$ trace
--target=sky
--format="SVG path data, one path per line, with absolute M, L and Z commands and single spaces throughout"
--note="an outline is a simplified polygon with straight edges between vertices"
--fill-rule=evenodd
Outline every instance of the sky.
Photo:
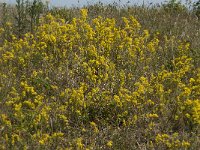
M 87 5 L 88 3 L 90 4 L 94 4 L 100 1 L 104 3 L 111 3 L 115 2 L 119 3 L 119 1 L 120 1 L 121 6 L 122 5 L 127 4 L 128 1 L 130 1 L 129 5 L 130 4 L 142 4 L 143 2 L 144 1 L 144 3 L 148 5 L 148 4 L 152 3 L 156 4 L 154 3 L 163 3 L 167 1 L 169 1 L 169 0 L 42 0 L 45 1 L 50 1 L 50 6 L 65 6 L 69 7 L 74 6 L 78 6 Z M 16 1 L 14 0 L 0 0 L 0 2 L 6 2 L 13 3 Z M 190 0 L 193 2 L 198 1 L 196 0 Z M 184 2 L 187 0 L 182 0 L 180 1 Z

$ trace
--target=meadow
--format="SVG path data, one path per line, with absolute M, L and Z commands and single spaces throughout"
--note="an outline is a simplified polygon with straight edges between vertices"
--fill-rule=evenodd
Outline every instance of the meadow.
M 37 0 L 32 3 L 19 0 L 16 6 L 11 6 L 4 3 L 0 5 L 0 109 L 0 149 L 4 150 L 15 149 L 34 149 L 39 150 L 47 149 L 70 150 L 74 149 L 79 150 L 102 149 L 127 150 L 131 149 L 172 150 L 185 149 L 197 150 L 200 145 L 200 15 L 200 5 L 191 5 L 192 9 L 174 1 L 162 5 L 146 6 L 119 6 L 115 4 L 105 5 L 100 3 L 79 8 L 50 8 Z

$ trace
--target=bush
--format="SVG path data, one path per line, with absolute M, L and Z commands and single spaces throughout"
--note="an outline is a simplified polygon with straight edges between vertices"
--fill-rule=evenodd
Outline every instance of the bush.
M 200 18 L 200 1 L 196 2 L 194 5 L 194 9 L 196 13 L 196 15 L 198 18 L 199 20 Z
M 173 36 L 163 36 L 163 41 L 159 41 L 159 33 L 151 35 L 148 30 L 142 30 L 139 22 L 132 16 L 122 18 L 123 22 L 122 27 L 116 26 L 116 19 L 98 17 L 90 20 L 87 15 L 87 9 L 81 9 L 81 17 L 72 19 L 71 23 L 66 23 L 63 19 L 53 17 L 50 13 L 41 20 L 39 28 L 32 33 L 23 34 L 23 38 L 17 39 L 13 34 L 11 42 L 4 41 L 0 49 L 0 93 L 4 93 L 0 97 L 0 129 L 1 134 L 0 141 L 1 149 L 50 149 L 54 148 L 61 149 L 67 148 L 82 149 L 96 149 L 100 148 L 107 149 L 135 149 L 143 147 L 149 149 L 183 149 L 196 148 L 199 143 L 197 136 L 200 122 L 200 68 L 193 66 L 193 60 L 190 56 L 190 43 L 176 40 Z
M 163 5 L 164 9 L 169 12 L 176 13 L 181 13 L 183 11 L 187 11 L 187 10 L 186 6 L 181 3 L 181 1 L 174 0 L 170 0 L 168 3 Z

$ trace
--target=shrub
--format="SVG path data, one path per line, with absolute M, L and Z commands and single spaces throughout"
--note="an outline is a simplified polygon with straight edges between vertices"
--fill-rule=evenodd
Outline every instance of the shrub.
M 200 20 L 200 1 L 196 2 L 194 5 L 194 9 L 196 13 L 196 15 Z
M 123 22 L 120 27 L 116 25 L 116 20 L 111 18 L 104 18 L 100 16 L 92 20 L 88 19 L 87 9 L 81 9 L 81 14 L 79 18 L 73 18 L 71 22 L 67 23 L 62 19 L 49 14 L 42 18 L 37 30 L 25 34 L 18 40 L 13 34 L 11 42 L 5 40 L 0 49 L 0 81 L 0 105 L 0 143 L 1 149 L 62 149 L 66 148 L 77 149 L 106 149 L 110 148 L 117 149 L 135 149 L 143 147 L 149 149 L 183 149 L 196 148 L 199 143 L 197 136 L 199 131 L 200 117 L 200 68 L 193 65 L 193 60 L 190 56 L 190 43 L 178 40 L 173 36 L 163 36 L 158 33 L 150 34 L 148 30 L 142 30 L 140 23 L 132 16 L 122 18 Z
M 174 13 L 179 13 L 183 11 L 186 11 L 187 10 L 186 6 L 181 3 L 181 1 L 174 0 L 170 0 L 168 3 L 163 5 L 164 9 L 167 11 Z

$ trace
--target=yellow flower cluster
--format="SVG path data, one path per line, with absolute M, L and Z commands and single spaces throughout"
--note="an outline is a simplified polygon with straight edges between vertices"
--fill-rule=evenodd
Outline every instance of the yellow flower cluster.
M 161 42 L 159 33 L 151 36 L 148 30 L 143 31 L 139 22 L 132 16 L 126 18 L 122 17 L 123 25 L 117 26 L 116 19 L 99 17 L 92 19 L 88 18 L 86 9 L 82 9 L 80 18 L 73 18 L 71 22 L 66 24 L 62 18 L 56 18 L 49 14 L 41 19 L 41 23 L 34 33 L 35 34 L 27 33 L 21 39 L 17 39 L 13 34 L 11 41 L 4 41 L 0 49 L 0 145 L 0 149 L 24 149 L 31 146 L 37 149 L 50 149 L 54 147 L 57 149 L 91 149 L 95 147 L 95 140 L 104 135 L 104 130 L 112 129 L 116 127 L 123 128 L 132 128 L 140 131 L 143 139 L 149 139 L 149 143 L 156 149 L 169 148 L 189 148 L 191 140 L 186 137 L 181 138 L 181 134 L 176 135 L 168 134 L 169 132 L 180 132 L 189 133 L 198 129 L 200 122 L 200 68 L 193 65 L 193 60 L 190 56 L 190 47 L 189 43 L 178 41 L 173 37 L 164 37 Z M 113 139 L 109 137 L 103 143 L 104 148 L 114 148 L 115 144 Z M 90 137 L 91 135 L 92 139 L 84 139 Z M 167 134 L 158 134 L 163 132 Z M 0 32 L 4 32 L 1 28 Z
M 160 150 L 160 148 L 163 149 L 176 149 L 185 148 L 185 149 L 190 147 L 190 143 L 186 141 L 182 140 L 182 141 L 178 139 L 178 134 L 176 133 L 172 134 L 174 135 L 163 134 L 159 134 L 157 135 L 155 141 L 156 139 L 156 143 L 159 148 Z

